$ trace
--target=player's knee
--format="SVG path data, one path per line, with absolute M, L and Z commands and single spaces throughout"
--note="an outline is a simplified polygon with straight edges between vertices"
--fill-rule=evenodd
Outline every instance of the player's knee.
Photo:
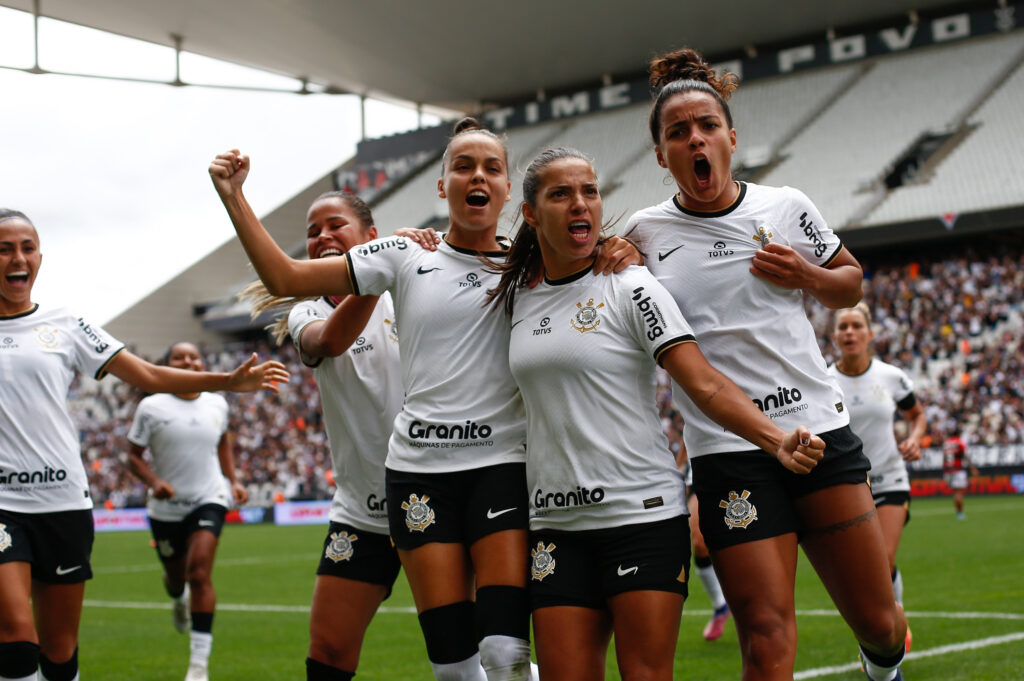
M 420 613 L 419 619 L 430 661 L 437 664 L 448 664 L 460 662 L 477 654 L 477 640 L 474 633 L 475 611 L 474 604 L 470 601 L 464 601 L 430 609 Z
M 760 611 L 751 616 L 735 618 L 740 636 L 744 662 L 757 668 L 764 666 L 773 666 L 782 655 L 795 655 L 796 645 L 795 623 L 790 621 L 781 613 L 770 611 Z
M 211 566 L 205 562 L 199 562 L 195 563 L 190 563 L 188 567 L 186 576 L 187 580 L 192 587 L 194 589 L 211 583 Z
M 902 651 L 906 633 L 905 621 L 899 610 L 895 608 L 888 612 L 880 613 L 867 619 L 856 628 L 857 637 L 865 647 L 886 655 L 893 655 Z
M 351 646 L 347 645 L 339 639 L 338 632 L 329 631 L 312 626 L 310 633 L 309 658 L 340 669 L 347 669 L 353 667 L 358 654 L 358 650 L 350 650 Z
M 38 644 L 27 641 L 0 642 L 0 677 L 12 679 L 22 679 L 34 675 L 38 667 L 40 655 L 40 648 Z

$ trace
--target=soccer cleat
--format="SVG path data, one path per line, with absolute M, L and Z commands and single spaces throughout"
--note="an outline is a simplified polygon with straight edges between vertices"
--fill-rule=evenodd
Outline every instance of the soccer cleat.
M 957 520 L 961 520 L 961 521 L 966 519 L 966 513 L 962 511 L 958 511 L 956 515 Z
M 908 623 L 906 632 L 905 643 L 905 652 L 910 652 L 913 639 L 911 630 Z
M 172 616 L 175 629 L 180 633 L 187 633 L 191 627 L 190 602 L 190 588 L 186 582 L 182 596 L 172 599 Z
M 208 673 L 208 669 L 206 666 L 194 664 L 190 664 L 184 681 L 209 681 Z
M 703 636 L 705 640 L 712 641 L 716 640 L 722 636 L 724 632 L 724 627 L 731 614 L 727 604 L 714 610 L 712 616 L 703 630 Z

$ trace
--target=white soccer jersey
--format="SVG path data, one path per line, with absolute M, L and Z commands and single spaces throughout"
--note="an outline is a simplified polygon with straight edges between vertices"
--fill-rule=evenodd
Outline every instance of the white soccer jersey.
M 787 431 L 804 424 L 817 434 L 848 425 L 841 391 L 829 374 L 803 307 L 802 292 L 776 287 L 749 273 L 752 258 L 765 239 L 792 247 L 813 265 L 826 266 L 843 247 L 808 198 L 797 190 L 740 183 L 740 194 L 732 206 L 713 213 L 697 213 L 685 210 L 674 198 L 633 214 L 626 230 L 645 253 L 648 268 L 669 291 L 692 328 L 708 361 L 735 382 L 779 426 Z M 749 442 L 717 425 L 697 409 L 681 389 L 674 387 L 675 400 L 685 420 L 684 438 L 689 457 L 753 449 Z
M 509 320 L 502 310 L 485 307 L 487 290 L 497 285 L 498 275 L 488 270 L 474 252 L 454 247 L 443 240 L 436 251 L 428 251 L 402 237 L 389 237 L 372 241 L 346 252 L 355 293 L 378 295 L 390 289 L 405 351 L 401 355 L 405 404 L 395 421 L 386 464 L 390 469 L 408 472 L 450 472 L 525 461 L 525 417 L 519 391 L 508 369 Z M 490 257 L 503 258 L 504 253 L 490 253 Z
M 402 409 L 403 397 L 397 327 L 390 294 L 383 293 L 362 334 L 347 351 L 334 358 L 311 358 L 301 352 L 301 333 L 311 322 L 327 320 L 335 306 L 326 298 L 298 303 L 289 314 L 289 330 L 304 363 L 313 368 L 320 393 L 323 416 L 330 445 L 336 488 L 329 517 L 332 521 L 346 523 L 367 531 L 388 534 L 384 463 L 395 417 Z
M 100 328 L 64 308 L 48 309 L 37 306 L 28 312 L 0 319 L 0 509 L 27 513 L 44 513 L 93 508 L 87 477 L 81 459 L 79 432 L 66 409 L 67 393 L 77 370 L 101 379 L 109 362 L 124 346 Z
M 684 482 L 664 435 L 656 403 L 656 360 L 666 349 L 695 339 L 670 295 L 644 267 L 631 267 L 616 276 L 595 276 L 588 270 L 555 282 L 548 281 L 517 292 L 512 324 L 510 365 L 526 406 L 528 430 L 527 475 L 531 498 L 531 528 L 586 530 L 657 521 L 686 514 Z
M 896 409 L 901 403 L 909 407 L 913 396 L 913 383 L 901 369 L 873 358 L 867 370 L 855 377 L 841 373 L 834 364 L 829 366 L 829 371 L 836 379 L 845 396 L 844 402 L 848 408 L 851 428 L 863 441 L 863 450 L 871 462 L 870 479 L 873 493 L 893 491 L 910 491 L 910 486 L 906 465 L 897 447 L 893 428 Z
M 183 399 L 171 394 L 155 394 L 145 398 L 138 404 L 128 438 L 132 444 L 149 449 L 154 473 L 174 487 L 174 496 L 169 499 L 155 499 L 151 494 L 146 505 L 149 516 L 158 520 L 175 522 L 181 520 L 197 507 L 206 504 L 217 504 L 228 508 L 231 503 L 230 491 L 221 469 L 218 454 L 218 443 L 228 427 L 228 405 L 223 396 L 212 393 L 201 393 L 196 399 Z

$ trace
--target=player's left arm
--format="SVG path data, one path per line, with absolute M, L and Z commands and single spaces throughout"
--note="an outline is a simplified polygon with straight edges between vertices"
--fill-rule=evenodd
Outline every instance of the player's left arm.
M 246 502 L 248 498 L 248 491 L 238 480 L 234 464 L 233 448 L 233 438 L 230 432 L 225 431 L 222 435 L 218 443 L 217 452 L 221 470 L 224 475 L 230 482 L 232 496 L 236 504 L 240 505 Z
M 913 406 L 900 412 L 910 425 L 907 438 L 898 444 L 898 448 L 902 457 L 906 461 L 914 461 L 921 458 L 921 450 L 920 443 L 927 430 L 927 422 L 925 412 L 920 402 L 915 402 Z

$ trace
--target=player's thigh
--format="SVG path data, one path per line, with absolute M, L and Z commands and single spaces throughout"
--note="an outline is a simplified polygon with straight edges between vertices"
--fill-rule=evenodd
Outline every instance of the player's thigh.
M 901 505 L 883 505 L 876 506 L 881 529 L 884 539 L 890 572 L 893 570 L 897 553 L 904 527 L 907 521 L 908 511 Z
M 432 542 L 410 550 L 399 550 L 398 552 L 410 586 L 418 612 L 463 601 L 472 600 L 473 592 L 473 570 L 467 550 L 461 543 Z
M 0 642 L 23 641 L 37 642 L 37 638 L 33 620 L 31 600 L 31 565 L 26 562 L 17 561 L 0 564 Z
M 600 681 L 604 679 L 607 649 L 611 638 L 612 628 L 610 613 L 605 609 L 574 606 L 550 606 L 533 610 L 533 627 L 538 663 L 543 681 Z
M 66 584 L 57 584 L 45 583 L 35 580 L 32 585 L 33 609 L 41 652 L 55 662 L 68 661 L 78 645 L 78 634 L 81 617 L 85 586 L 85 582 Z
M 315 583 L 310 618 L 310 657 L 342 669 L 354 669 L 358 662 L 359 654 L 366 631 L 374 615 L 388 593 L 388 586 L 326 575 L 318 575 Z
M 470 548 L 470 554 L 476 577 L 477 587 L 500 585 L 525 587 L 528 568 L 528 536 L 526 530 L 512 529 L 489 534 L 477 540 Z
M 671 681 L 684 598 L 681 594 L 662 591 L 631 591 L 618 594 L 609 599 L 609 605 L 612 615 L 618 665 L 625 678 L 634 678 Z
M 795 637 L 795 616 L 794 593 L 797 558 L 797 538 L 795 533 L 787 533 L 778 536 L 742 543 L 711 551 L 716 573 L 736 622 L 741 638 L 749 631 L 778 629 L 783 632 L 791 631 Z

